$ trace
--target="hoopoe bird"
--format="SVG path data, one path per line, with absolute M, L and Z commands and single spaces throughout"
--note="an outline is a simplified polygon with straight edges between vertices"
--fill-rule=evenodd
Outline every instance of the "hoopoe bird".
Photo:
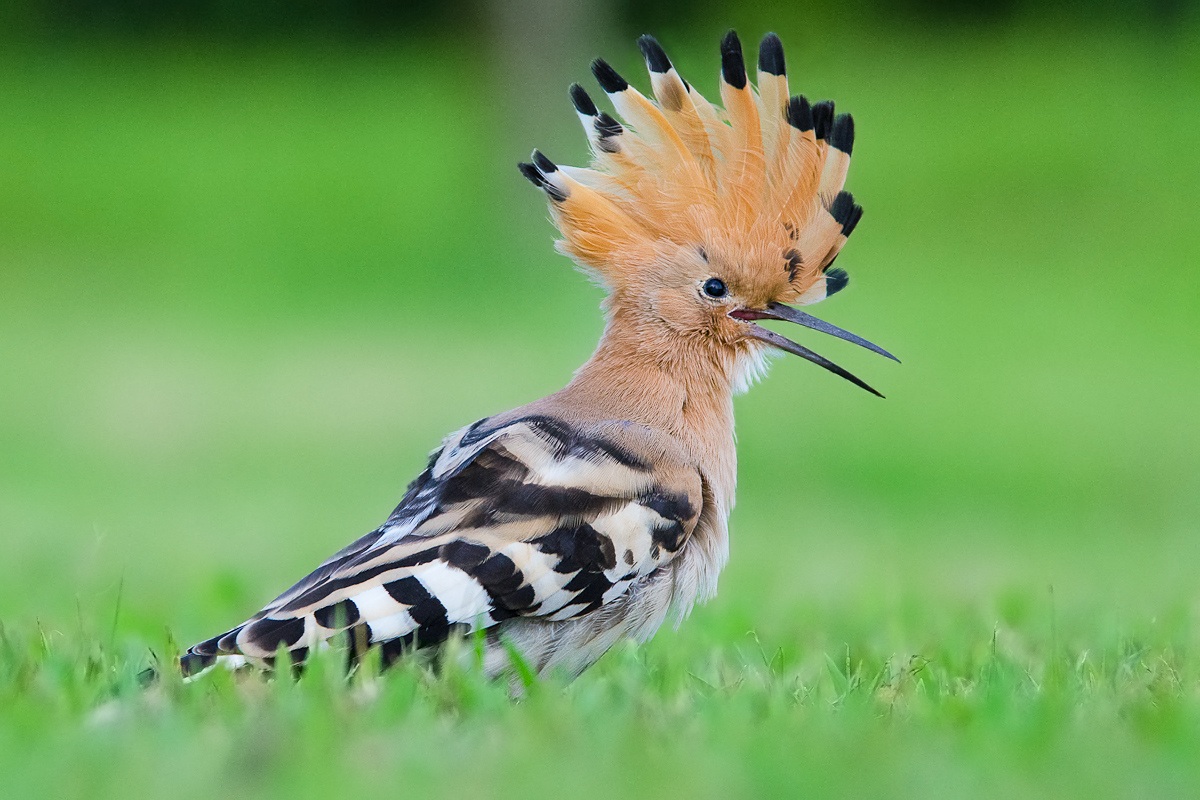
M 519 170 L 547 196 L 561 251 L 606 288 L 604 333 L 595 352 L 562 390 L 522 407 L 475 422 L 445 438 L 384 524 L 338 552 L 244 623 L 192 647 L 181 658 L 181 672 L 190 677 L 218 663 L 270 667 L 283 649 L 297 665 L 316 649 L 343 643 L 352 664 L 374 647 L 385 666 L 410 649 L 440 645 L 457 632 L 479 632 L 488 674 L 507 671 L 514 652 L 534 671 L 577 675 L 620 640 L 647 641 L 669 617 L 681 622 L 696 602 L 711 599 L 729 551 L 727 520 L 734 502 L 736 459 L 732 397 L 764 374 L 768 353 L 781 350 L 800 356 L 878 395 L 869 385 L 811 350 L 757 324 L 761 320 L 787 321 L 852 342 L 893 359 L 884 349 L 795 308 L 823 300 L 847 286 L 847 273 L 831 266 L 863 213 L 844 187 L 854 138 L 853 118 L 789 93 L 781 42 L 769 33 L 759 49 L 757 89 L 749 84 L 741 44 L 732 31 L 721 42 L 720 108 L 679 75 L 659 44 L 647 35 L 638 41 L 650 72 L 653 100 L 643 95 L 601 59 L 591 69 L 623 122 L 601 110 L 577 83 L 569 93 L 592 148 L 590 168 L 558 166 L 538 151 Z

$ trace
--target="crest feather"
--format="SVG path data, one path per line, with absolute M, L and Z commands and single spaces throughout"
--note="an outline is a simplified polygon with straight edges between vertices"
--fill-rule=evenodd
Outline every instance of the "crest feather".
M 658 41 L 647 35 L 637 41 L 649 71 L 653 99 L 642 94 L 600 58 L 591 69 L 622 121 L 600 110 L 578 83 L 571 86 L 571 98 L 591 145 L 592 161 L 587 168 L 559 167 L 536 152 L 533 163 L 521 165 L 522 172 L 550 198 L 553 219 L 563 236 L 560 249 L 609 284 L 663 262 L 655 257 L 671 244 L 694 249 L 714 240 L 734 244 L 736 251 L 763 262 L 762 269 L 786 269 L 794 302 L 816 302 L 846 285 L 844 271 L 827 272 L 862 212 L 844 188 L 853 145 L 854 121 L 848 114 L 835 115 L 832 101 L 812 104 L 802 96 L 790 97 L 782 45 L 774 33 L 763 38 L 758 55 L 757 88 L 748 77 L 740 40 L 732 30 L 722 39 L 719 89 L 723 108 L 713 105 L 679 74 Z

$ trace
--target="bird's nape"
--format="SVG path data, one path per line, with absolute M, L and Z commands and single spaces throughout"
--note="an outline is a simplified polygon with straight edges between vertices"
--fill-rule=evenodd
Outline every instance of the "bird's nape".
M 813 351 L 774 332 L 754 324 L 754 320 L 777 320 L 791 322 L 858 345 L 899 363 L 899 359 L 889 352 L 865 339 L 804 312 L 786 305 L 772 302 L 764 309 L 741 308 L 730 312 L 729 316 L 747 323 L 750 336 L 787 352 L 800 356 L 844 378 L 877 396 L 884 397 L 878 391 L 843 368 Z

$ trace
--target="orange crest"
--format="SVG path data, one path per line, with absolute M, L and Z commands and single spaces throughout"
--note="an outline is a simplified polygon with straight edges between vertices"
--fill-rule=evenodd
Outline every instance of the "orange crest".
M 812 105 L 802 96 L 789 97 L 782 46 L 776 34 L 767 34 L 760 47 L 757 89 L 748 82 L 740 42 L 732 30 L 722 42 L 721 98 L 725 108 L 711 104 L 679 76 L 659 44 L 649 35 L 638 40 L 651 75 L 653 101 L 634 89 L 603 60 L 593 61 L 592 70 L 623 122 L 599 110 L 579 84 L 571 86 L 571 97 L 591 144 L 593 159 L 589 168 L 557 166 L 536 150 L 531 164 L 520 164 L 522 173 L 550 196 L 553 218 L 563 237 L 559 248 L 606 283 L 620 285 L 639 270 L 664 263 L 664 248 L 689 248 L 734 253 L 746 269 L 769 270 L 786 282 L 781 300 L 804 305 L 821 300 L 846 286 L 846 272 L 829 268 L 863 213 L 844 187 L 854 138 L 853 119 L 847 114 L 835 115 L 832 101 Z

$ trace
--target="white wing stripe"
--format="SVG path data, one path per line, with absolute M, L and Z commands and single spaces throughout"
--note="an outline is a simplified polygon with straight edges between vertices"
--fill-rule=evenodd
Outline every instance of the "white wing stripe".
M 405 610 L 403 605 L 399 604 L 391 597 L 383 586 L 377 585 L 350 597 L 357 607 L 361 618 L 365 621 L 370 622 L 392 616 Z
M 488 613 L 491 607 L 490 596 L 478 581 L 463 571 L 437 560 L 414 574 L 431 595 L 444 606 L 447 619 L 450 623 L 464 622 L 473 623 L 482 616 Z
M 367 623 L 371 632 L 371 641 L 385 641 L 403 636 L 413 631 L 418 626 L 408 611 L 404 611 L 383 618 L 371 620 Z

